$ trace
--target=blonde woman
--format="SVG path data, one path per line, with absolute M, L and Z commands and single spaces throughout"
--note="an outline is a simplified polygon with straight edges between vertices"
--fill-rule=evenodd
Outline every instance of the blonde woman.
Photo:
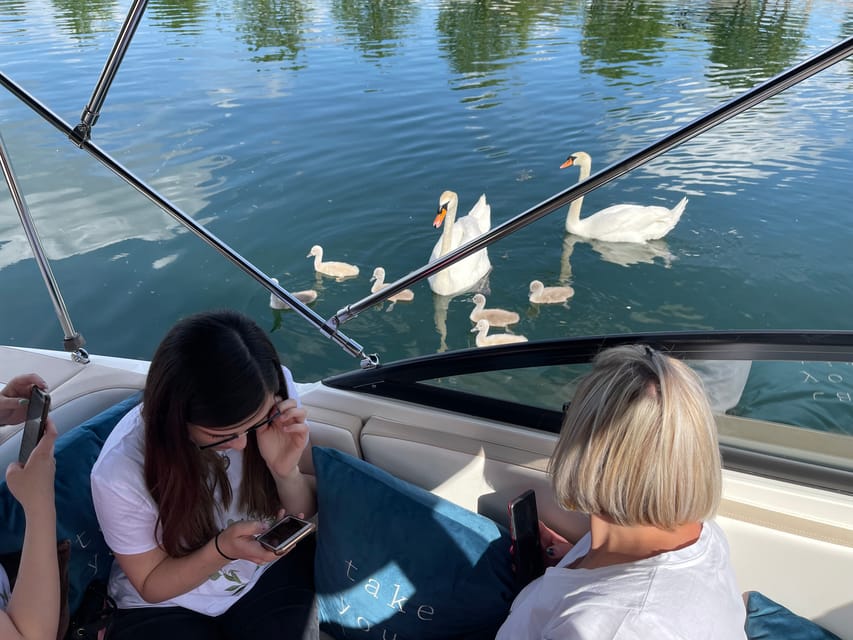
M 685 364 L 645 346 L 619 346 L 600 353 L 569 406 L 549 468 L 561 507 L 590 514 L 590 531 L 574 545 L 560 561 L 518 595 L 496 639 L 592 639 L 705 638 L 719 640 L 744 638 L 745 611 L 730 562 L 728 545 L 721 529 L 712 521 L 721 497 L 721 466 L 715 423 L 699 377 Z M 543 548 L 562 541 L 543 528 Z

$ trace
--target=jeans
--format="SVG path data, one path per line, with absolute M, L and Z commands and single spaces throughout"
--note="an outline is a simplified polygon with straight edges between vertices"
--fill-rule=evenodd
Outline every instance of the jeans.
M 107 636 L 107 640 L 169 640 L 173 638 L 181 640 L 237 640 L 257 638 L 266 638 L 278 640 L 318 640 L 319 626 L 313 580 L 314 535 L 302 541 L 266 571 L 254 586 L 223 614 L 213 617 L 175 606 L 120 609 L 116 614 Z

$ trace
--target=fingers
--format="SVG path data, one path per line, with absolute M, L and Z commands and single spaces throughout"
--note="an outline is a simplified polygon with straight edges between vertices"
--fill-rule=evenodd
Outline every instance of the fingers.
M 30 389 L 33 384 L 46 391 L 48 386 L 44 379 L 36 373 L 29 373 L 16 376 L 9 381 L 2 391 L 2 395 L 9 397 L 22 398 L 28 398 L 30 394 Z

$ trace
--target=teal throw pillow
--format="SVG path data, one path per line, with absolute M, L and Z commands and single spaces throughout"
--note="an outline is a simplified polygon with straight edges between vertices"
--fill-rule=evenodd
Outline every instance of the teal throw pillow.
M 509 533 L 493 521 L 402 480 L 362 460 L 334 449 L 314 447 L 313 454 L 317 482 L 319 523 L 315 561 L 315 580 L 322 629 L 336 638 L 445 640 L 482 638 L 492 640 L 508 613 L 516 592 L 511 565 Z
M 55 500 L 57 516 L 57 540 L 69 539 L 71 543 L 70 559 L 68 566 L 69 585 L 68 600 L 69 609 L 72 613 L 79 607 L 88 584 L 94 579 L 107 580 L 112 562 L 112 555 L 100 531 L 91 496 L 90 472 L 106 439 L 120 419 L 141 400 L 141 393 L 137 393 L 63 434 L 57 439 L 55 447 L 56 472 L 55 481 Z M 22 549 L 25 524 L 23 509 L 8 489 L 4 480 L 0 485 L 0 554 L 9 553 Z
M 748 591 L 746 629 L 748 640 L 840 640 L 839 637 L 808 619 L 796 614 L 757 591 Z

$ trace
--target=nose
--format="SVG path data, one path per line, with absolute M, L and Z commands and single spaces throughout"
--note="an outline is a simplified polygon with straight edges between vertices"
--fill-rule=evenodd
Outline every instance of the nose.
M 247 435 L 244 433 L 238 437 L 232 440 L 227 443 L 227 448 L 239 451 L 241 451 L 245 449 L 247 445 Z

